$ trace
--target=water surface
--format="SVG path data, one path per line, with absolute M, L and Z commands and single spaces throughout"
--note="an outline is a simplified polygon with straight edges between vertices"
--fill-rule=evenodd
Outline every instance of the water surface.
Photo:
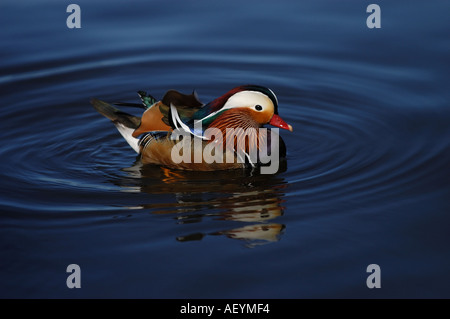
M 133 0 L 126 5 L 104 1 L 78 1 L 82 11 L 82 29 L 66 28 L 66 4 L 53 1 L 4 1 L 0 4 L 1 19 L 0 82 L 3 115 L 0 154 L 0 297 L 5 298 L 300 298 L 389 298 L 450 297 L 449 213 L 450 107 L 450 67 L 449 2 L 402 1 L 378 1 L 382 11 L 382 29 L 367 29 L 366 1 L 304 1 L 300 2 L 242 1 L 213 2 L 191 1 L 170 4 Z M 260 175 L 242 171 L 206 173 L 193 173 L 143 165 L 109 121 L 98 114 L 88 102 L 93 96 L 107 101 L 138 102 L 137 90 L 145 90 L 159 98 L 170 88 L 190 93 L 194 88 L 205 103 L 234 87 L 248 82 L 269 87 L 278 95 L 280 115 L 295 128 L 293 133 L 281 131 L 288 150 L 287 165 L 276 175 Z M 66 288 L 66 266 L 75 262 L 82 268 L 82 289 Z M 368 289 L 366 266 L 375 263 L 381 267 L 382 289 Z

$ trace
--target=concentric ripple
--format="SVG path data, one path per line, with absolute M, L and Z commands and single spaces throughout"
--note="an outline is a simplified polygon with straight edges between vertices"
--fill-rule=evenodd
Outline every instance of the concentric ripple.
M 1 34 L 0 84 L 2 93 L 2 128 L 0 152 L 0 297 L 77 297 L 199 298 L 398 297 L 448 297 L 448 232 L 450 139 L 448 2 L 440 1 L 431 6 L 419 0 L 407 2 L 383 1 L 381 30 L 366 27 L 366 4 L 349 1 L 250 1 L 153 3 L 137 0 L 131 6 L 109 1 L 82 1 L 82 29 L 67 29 L 65 6 L 52 1 L 26 2 L 7 0 L 0 5 L 4 27 Z M 143 89 L 159 99 L 169 88 L 188 93 L 195 89 L 204 103 L 243 83 L 269 86 L 279 98 L 279 115 L 295 129 L 291 132 L 279 130 L 287 148 L 287 161 L 278 174 L 263 175 L 248 171 L 186 172 L 143 164 L 110 122 L 95 111 L 89 103 L 91 97 L 113 102 L 140 102 L 136 92 Z M 82 266 L 82 289 L 66 289 L 66 269 L 73 262 Z M 378 263 L 382 268 L 382 289 L 366 289 L 367 264 Z M 125 111 L 138 115 L 140 110 L 127 107 Z
M 281 132 L 288 145 L 289 159 L 288 164 L 289 170 L 284 175 L 287 183 L 302 186 L 292 188 L 288 196 L 308 196 L 309 200 L 318 199 L 322 196 L 366 196 L 368 191 L 372 193 L 402 189 L 416 180 L 422 178 L 421 167 L 445 154 L 447 147 L 446 142 L 428 143 L 429 139 L 436 139 L 442 136 L 412 136 L 408 142 L 401 139 L 410 119 L 406 114 L 397 113 L 393 115 L 385 108 L 376 109 L 378 101 L 348 90 L 353 87 L 352 82 L 330 88 L 317 87 L 310 90 L 302 89 L 300 97 L 288 87 L 280 87 L 280 112 L 295 128 L 295 133 Z M 33 101 L 28 100 L 27 105 L 35 103 L 34 113 L 13 111 L 23 108 L 22 101 L 7 115 L 15 120 L 9 126 L 16 129 L 7 131 L 8 146 L 3 149 L 1 154 L 15 167 L 15 173 L 5 177 L 13 179 L 18 183 L 34 184 L 38 190 L 44 185 L 50 189 L 66 188 L 77 192 L 81 190 L 92 191 L 117 189 L 114 182 L 105 186 L 104 178 L 111 180 L 120 179 L 138 180 L 141 185 L 141 177 L 131 173 L 127 169 L 135 160 L 133 153 L 106 120 L 95 114 L 88 104 L 88 96 L 96 93 L 88 92 L 74 100 L 68 100 L 66 105 L 56 105 L 51 97 L 44 98 L 40 95 Z M 123 63 L 130 67 L 151 61 L 138 54 L 133 57 L 117 58 L 115 62 L 100 64 L 113 68 Z M 72 77 L 76 67 L 57 68 L 55 72 L 47 72 L 50 79 Z M 23 76 L 15 76 L 2 79 L 12 84 L 33 80 L 35 76 L 30 73 L 30 80 Z M 83 73 L 97 72 L 99 65 L 91 62 L 83 62 Z M 201 82 L 200 87 L 205 87 L 206 99 L 212 98 L 214 89 Z M 177 61 L 175 57 L 165 56 L 167 62 L 183 65 L 187 61 Z M 41 94 L 54 93 L 55 88 L 36 89 Z M 29 134 L 20 135 L 17 131 L 23 128 L 23 123 L 28 123 L 26 129 Z M 428 135 L 426 121 L 416 131 L 424 130 Z M 238 66 L 247 64 L 245 59 L 233 62 Z M 195 60 L 196 54 L 191 54 L 189 59 L 195 64 L 201 62 Z M 80 80 L 76 77 L 69 87 L 75 87 Z M 37 121 L 32 118 L 36 113 L 40 114 Z M 123 100 L 133 96 L 125 93 Z M 118 94 L 114 94 L 116 99 L 121 99 Z M 215 63 L 213 56 L 210 60 Z M 433 165 L 436 170 L 439 166 Z

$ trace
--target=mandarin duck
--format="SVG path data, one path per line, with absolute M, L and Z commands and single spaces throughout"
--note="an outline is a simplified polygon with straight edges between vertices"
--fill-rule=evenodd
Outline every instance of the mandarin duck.
M 116 127 L 133 149 L 139 154 L 143 164 L 155 164 L 174 169 L 201 171 L 210 171 L 252 167 L 263 167 L 270 162 L 276 162 L 286 156 L 286 150 L 284 142 L 274 130 L 267 129 L 262 126 L 268 123 L 276 127 L 292 131 L 292 126 L 286 123 L 278 114 L 278 101 L 272 90 L 258 85 L 244 85 L 235 88 L 206 104 L 201 103 L 195 91 L 190 96 L 170 89 L 160 101 L 142 91 L 137 91 L 143 104 L 123 103 L 114 103 L 118 106 L 139 106 L 145 109 L 141 118 L 124 112 L 112 105 L 94 98 L 91 102 L 96 110 L 114 123 Z

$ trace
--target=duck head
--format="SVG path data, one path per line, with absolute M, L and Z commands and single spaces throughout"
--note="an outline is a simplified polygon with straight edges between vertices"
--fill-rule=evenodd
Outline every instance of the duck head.
M 194 119 L 201 120 L 205 125 L 213 127 L 239 127 L 243 128 L 254 127 L 261 127 L 266 124 L 292 131 L 292 126 L 286 123 L 278 114 L 278 101 L 273 91 L 265 87 L 254 85 L 245 85 L 234 88 L 222 96 L 212 101 L 194 115 Z

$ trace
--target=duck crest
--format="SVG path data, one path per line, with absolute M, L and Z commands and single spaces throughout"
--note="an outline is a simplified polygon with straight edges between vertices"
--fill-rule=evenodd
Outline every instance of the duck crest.
M 209 115 L 219 111 L 225 104 L 230 97 L 238 92 L 242 91 L 244 87 L 245 86 L 241 86 L 233 89 L 228 92 L 222 96 L 217 98 L 210 102 L 206 105 L 194 115 L 193 119 L 196 120 L 200 120 Z
M 253 85 L 244 85 L 233 88 L 225 94 L 215 99 L 206 105 L 195 114 L 193 118 L 195 120 L 201 120 L 210 115 L 220 111 L 226 103 L 230 98 L 232 96 L 239 92 L 246 91 L 255 91 L 263 93 L 267 95 L 272 101 L 275 107 L 275 111 L 277 112 L 277 105 L 278 103 L 276 97 L 273 92 L 269 89 L 261 86 Z

